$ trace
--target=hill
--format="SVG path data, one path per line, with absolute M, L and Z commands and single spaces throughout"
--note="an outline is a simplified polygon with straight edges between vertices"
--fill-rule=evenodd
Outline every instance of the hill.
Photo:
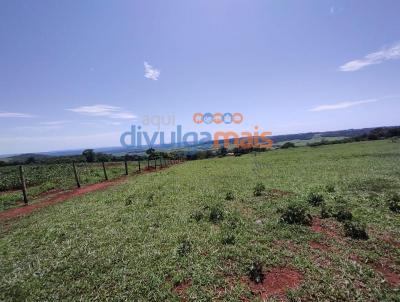
M 398 297 L 400 265 L 399 260 L 400 216 L 395 211 L 393 194 L 400 191 L 400 150 L 398 143 L 380 140 L 307 148 L 281 149 L 259 154 L 191 161 L 157 172 L 129 178 L 126 183 L 38 211 L 29 216 L 8 223 L 0 233 L 0 301 L 11 301 L 18 295 L 20 300 L 42 301 L 52 297 L 57 300 L 95 300 L 100 297 L 118 300 L 153 301 L 176 301 L 180 300 L 205 301 L 247 301 L 269 298 L 299 301 L 351 301 L 355 298 L 360 301 L 395 301 Z

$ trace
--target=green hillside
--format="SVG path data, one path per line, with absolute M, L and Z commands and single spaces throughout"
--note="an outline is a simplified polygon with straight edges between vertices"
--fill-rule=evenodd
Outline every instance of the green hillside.
M 400 273 L 400 214 L 389 209 L 388 202 L 394 193 L 400 193 L 400 145 L 386 140 L 335 145 L 312 148 L 307 147 L 272 151 L 259 154 L 191 161 L 158 172 L 131 178 L 126 183 L 43 209 L 27 217 L 0 226 L 0 301 L 84 300 L 147 301 L 255 301 L 261 297 L 273 299 L 286 296 L 294 301 L 394 301 L 399 298 L 399 286 L 395 278 Z M 295 273 L 297 283 L 285 293 L 268 288 L 272 272 L 285 272 L 285 269 Z M 343 217 L 337 213 L 352 213 L 352 220 L 365 223 L 369 240 L 358 240 L 345 235 Z M 287 217 L 287 205 L 302 207 L 313 217 L 313 226 L 284 223 L 280 218 Z M 260 263 L 266 275 L 266 288 L 260 289 L 249 281 L 249 271 L 254 263 Z M 325 213 L 329 218 L 320 218 L 322 205 L 312 206 L 308 200 L 310 191 L 323 196 Z M 261 182 L 266 189 L 254 189 Z M 319 198 L 310 198 L 316 204 Z

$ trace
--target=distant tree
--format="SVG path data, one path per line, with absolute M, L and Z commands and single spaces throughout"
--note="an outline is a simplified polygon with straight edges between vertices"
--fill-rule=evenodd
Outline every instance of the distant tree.
M 101 162 L 107 162 L 111 160 L 113 158 L 107 154 L 102 153 L 98 153 L 96 154 L 95 155 L 95 160 Z
M 94 149 L 87 149 L 85 150 L 84 150 L 82 154 L 85 158 L 86 162 L 94 162 L 96 159 L 96 155 L 94 151 L 92 150 Z
M 149 159 L 154 159 L 156 157 L 156 153 L 155 149 L 151 148 L 147 149 L 145 152 L 147 155 Z
M 2 161 L 0 161 L 0 166 L 6 166 L 6 162 Z
M 25 162 L 25 164 L 31 164 L 36 163 L 36 161 L 34 157 L 32 156 L 31 156 L 27 158 Z
M 217 154 L 220 156 L 226 156 L 227 152 L 228 154 L 227 148 L 226 148 L 223 146 L 221 146 L 218 150 Z
M 282 149 L 294 148 L 295 146 L 295 144 L 291 142 L 287 142 L 280 147 Z

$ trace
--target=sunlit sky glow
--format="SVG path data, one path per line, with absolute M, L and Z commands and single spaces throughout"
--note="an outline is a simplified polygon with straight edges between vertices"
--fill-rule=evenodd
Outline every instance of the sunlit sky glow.
M 136 1 L 120 0 L 61 1 L 43 0 L 31 1 L 2 0 L 0 6 L 0 154 L 33 152 L 94 147 L 118 146 L 120 133 L 129 130 L 131 124 L 140 124 L 146 116 L 175 116 L 176 124 L 181 124 L 185 131 L 252 130 L 257 125 L 263 130 L 278 134 L 396 125 L 400 124 L 400 17 L 400 1 L 389 0 L 363 1 L 331 1 L 203 0 Z M 197 125 L 192 122 L 194 112 L 242 112 L 245 122 L 235 126 Z M 163 126 L 161 130 L 171 131 L 175 126 Z M 145 128 L 150 132 L 157 130 L 155 126 Z

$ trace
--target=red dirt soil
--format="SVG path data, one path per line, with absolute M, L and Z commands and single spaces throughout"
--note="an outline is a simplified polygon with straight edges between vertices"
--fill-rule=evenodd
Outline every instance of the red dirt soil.
M 265 277 L 263 282 L 258 284 L 253 282 L 246 278 L 245 282 L 249 287 L 252 293 L 259 296 L 263 300 L 267 299 L 271 297 L 277 297 L 282 301 L 286 301 L 286 292 L 291 289 L 295 289 L 298 288 L 303 280 L 303 275 L 296 270 L 292 269 L 288 267 L 277 267 L 271 269 L 264 273 Z
M 127 178 L 123 177 L 117 179 L 94 184 L 79 188 L 59 194 L 58 194 L 43 201 L 16 208 L 11 209 L 1 212 L 0 213 L 0 221 L 3 221 L 27 215 L 36 210 L 57 203 L 67 200 L 71 198 L 86 194 L 87 193 L 104 189 L 116 184 L 123 182 Z
M 380 263 L 375 263 L 371 266 L 373 267 L 375 271 L 379 272 L 390 285 L 394 287 L 399 287 L 400 285 L 400 274 L 395 271 L 392 268 L 393 265 L 390 260 L 386 259 L 382 259 L 378 262 Z
M 184 281 L 179 284 L 174 286 L 173 291 L 175 293 L 181 298 L 181 301 L 187 301 L 187 296 L 186 291 L 191 287 L 192 283 L 192 281 L 191 280 L 187 280 L 185 281 Z
M 321 220 L 320 218 L 314 217 L 313 218 L 313 222 L 311 228 L 312 231 L 316 233 L 319 233 L 327 235 L 330 237 L 339 237 L 339 235 L 336 228 L 333 226 L 324 225 Z
M 330 250 L 329 246 L 326 245 L 322 243 L 314 241 L 311 241 L 309 244 L 312 249 L 314 249 L 324 251 L 328 251 Z

